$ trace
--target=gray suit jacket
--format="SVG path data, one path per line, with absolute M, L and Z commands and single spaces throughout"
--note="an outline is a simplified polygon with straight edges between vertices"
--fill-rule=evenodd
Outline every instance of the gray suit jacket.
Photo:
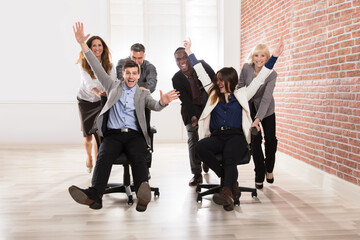
M 89 50 L 88 52 L 84 53 L 85 57 L 87 60 L 97 78 L 101 83 L 106 91 L 107 95 L 107 101 L 99 115 L 97 121 L 97 125 L 100 135 L 103 136 L 102 126 L 103 126 L 104 115 L 121 97 L 125 82 L 117 80 L 118 81 L 113 81 L 105 71 L 98 60 L 94 55 L 92 51 Z M 143 134 L 149 147 L 151 145 L 149 136 L 148 131 L 148 127 L 146 123 L 145 114 L 145 108 L 149 108 L 151 110 L 158 111 L 162 110 L 166 106 L 161 106 L 160 102 L 153 99 L 149 90 L 143 90 L 137 87 L 135 94 L 135 109 L 137 120 Z
M 264 84 L 260 87 L 256 93 L 250 101 L 254 103 L 257 112 L 255 118 L 259 118 L 261 120 L 273 114 L 275 109 L 275 104 L 273 96 L 273 89 L 274 91 L 277 75 L 277 74 L 274 70 L 266 79 Z M 240 76 L 239 83 L 239 87 L 249 86 L 254 77 L 254 66 L 247 63 L 245 63 L 241 71 Z

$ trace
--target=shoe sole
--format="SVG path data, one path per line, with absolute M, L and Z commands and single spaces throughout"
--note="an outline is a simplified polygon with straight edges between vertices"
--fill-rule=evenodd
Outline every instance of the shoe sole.
M 270 179 L 266 178 L 266 181 L 271 184 L 275 183 L 274 182 L 274 178 Z
M 137 193 L 137 197 L 138 201 L 137 203 L 136 210 L 140 212 L 144 212 L 147 208 L 147 206 L 151 199 L 151 190 L 149 185 L 147 182 L 143 182 L 140 186 Z
M 68 190 L 71 196 L 77 203 L 85 205 L 91 206 L 95 201 L 89 198 L 85 193 L 75 186 L 70 186 Z
M 189 182 L 189 186 L 192 187 L 199 185 L 197 184 L 202 184 L 203 182 L 203 178 L 200 179 L 202 180 L 195 181 L 191 181 Z
M 213 196 L 213 200 L 216 204 L 225 206 L 232 205 L 234 204 L 231 202 L 230 202 L 224 198 L 218 193 L 215 193 Z
M 224 205 L 223 207 L 225 211 L 230 211 L 234 210 L 234 205 L 232 204 L 228 205 Z

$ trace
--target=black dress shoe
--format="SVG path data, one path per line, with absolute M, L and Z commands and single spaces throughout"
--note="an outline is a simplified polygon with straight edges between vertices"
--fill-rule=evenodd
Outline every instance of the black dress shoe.
M 140 186 L 137 192 L 137 199 L 138 199 L 137 203 L 136 210 L 140 212 L 144 212 L 147 208 L 147 206 L 151 199 L 151 189 L 148 183 L 147 182 L 143 182 Z
M 102 207 L 102 200 L 100 196 L 99 196 L 94 188 L 82 189 L 76 186 L 73 185 L 69 187 L 68 190 L 71 196 L 77 203 L 87 205 L 92 209 L 101 209 Z
M 219 193 L 215 193 L 213 196 L 213 200 L 216 204 L 221 205 L 223 205 L 223 208 L 227 211 L 232 211 L 234 208 L 234 202 L 233 198 L 232 189 L 228 187 L 222 187 Z
M 205 173 L 208 173 L 209 169 L 209 167 L 204 163 L 202 163 L 202 168 Z
M 194 174 L 193 178 L 190 180 L 189 185 L 190 186 L 197 186 L 197 184 L 199 184 L 203 182 L 202 174 Z
M 263 183 L 259 184 L 255 183 L 256 190 L 257 189 L 263 189 Z

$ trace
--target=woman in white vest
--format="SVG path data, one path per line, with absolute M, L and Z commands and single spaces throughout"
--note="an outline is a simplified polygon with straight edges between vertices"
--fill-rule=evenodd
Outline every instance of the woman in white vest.
M 205 163 L 221 178 L 222 188 L 220 192 L 213 195 L 213 201 L 218 204 L 223 206 L 226 211 L 231 211 L 234 207 L 234 199 L 240 198 L 240 193 L 237 180 L 238 176 L 237 166 L 238 160 L 242 158 L 247 151 L 247 146 L 251 141 L 251 135 L 250 130 L 252 123 L 248 102 L 271 73 L 274 65 L 278 57 L 282 53 L 284 46 L 282 37 L 278 47 L 272 56 L 249 86 L 237 89 L 238 81 L 238 75 L 235 69 L 231 67 L 225 67 L 219 70 L 212 82 L 202 65 L 191 51 L 191 40 L 184 40 L 184 46 L 187 54 L 202 84 L 209 95 L 208 100 L 200 118 L 198 123 L 199 127 L 199 138 L 200 140 L 196 146 L 196 152 L 202 161 Z M 223 153 L 223 163 L 221 164 L 214 156 L 219 153 Z

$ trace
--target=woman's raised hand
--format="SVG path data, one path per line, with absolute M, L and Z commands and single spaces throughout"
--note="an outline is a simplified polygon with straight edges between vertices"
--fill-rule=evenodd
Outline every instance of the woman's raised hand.
M 275 57 L 279 57 L 282 53 L 284 49 L 284 41 L 283 36 L 282 34 L 278 45 L 276 49 L 274 50 L 272 55 Z
M 76 40 L 81 46 L 83 51 L 86 51 L 90 48 L 88 48 L 86 43 L 85 42 L 88 38 L 90 35 L 91 34 L 84 35 L 84 30 L 83 23 L 81 22 L 76 22 L 74 27 L 73 28 Z
M 192 42 L 191 44 L 191 39 L 189 38 L 188 40 L 184 40 L 184 43 L 185 51 L 188 55 L 192 54 L 191 50 Z

